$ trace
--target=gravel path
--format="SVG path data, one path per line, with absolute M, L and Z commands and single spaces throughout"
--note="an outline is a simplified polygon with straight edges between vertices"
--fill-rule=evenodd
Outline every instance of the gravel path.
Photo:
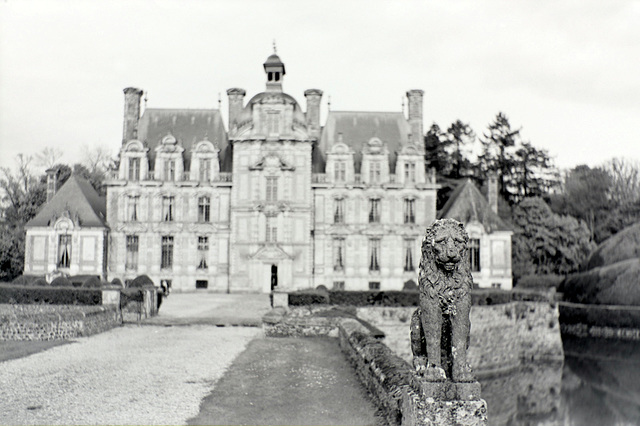
M 206 325 L 197 325 L 186 327 L 168 327 L 127 325 L 92 337 L 77 339 L 74 343 L 57 347 L 27 357 L 0 363 L 0 424 L 146 424 L 185 424 L 188 419 L 198 414 L 201 400 L 212 391 L 215 383 L 233 360 L 253 338 L 263 335 L 260 328 L 217 327 Z

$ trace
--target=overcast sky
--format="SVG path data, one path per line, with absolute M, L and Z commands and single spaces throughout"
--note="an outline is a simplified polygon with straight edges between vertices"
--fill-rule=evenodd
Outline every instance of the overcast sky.
M 168 1 L 160 0 L 58 1 L 0 0 L 0 166 L 11 166 L 17 153 L 34 154 L 49 146 L 66 150 L 62 162 L 78 162 L 83 146 L 105 146 L 116 154 L 122 139 L 123 88 L 133 86 L 147 91 L 149 108 L 216 108 L 221 94 L 223 115 L 227 115 L 226 89 L 233 87 L 245 88 L 248 98 L 265 89 L 264 61 L 272 52 L 273 39 L 287 70 L 283 88 L 305 108 L 304 89 L 323 89 L 323 118 L 330 95 L 332 110 L 400 111 L 405 91 L 418 88 L 425 91 L 424 113 L 425 131 L 434 121 L 444 128 L 457 118 L 469 123 L 479 136 L 501 110 L 535 147 L 547 149 L 559 167 L 572 167 L 579 164 L 598 165 L 613 156 L 640 159 L 640 1 L 369 1 Z

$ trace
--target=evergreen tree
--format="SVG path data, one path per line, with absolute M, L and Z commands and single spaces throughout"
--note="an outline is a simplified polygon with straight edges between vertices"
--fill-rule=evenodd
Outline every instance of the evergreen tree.
M 549 194 L 551 190 L 558 187 L 559 183 L 559 173 L 553 166 L 547 151 L 543 149 L 537 149 L 529 142 L 522 142 L 517 149 L 514 156 L 514 165 L 513 172 L 507 184 L 515 202 L 519 202 L 522 198 L 543 196 Z
M 513 130 L 505 113 L 499 112 L 494 120 L 488 127 L 488 135 L 486 132 L 480 140 L 482 147 L 482 152 L 478 159 L 478 176 L 485 176 L 489 172 L 497 172 L 499 176 L 499 192 L 503 198 L 512 202 L 514 201 L 514 194 L 512 194 L 506 184 L 511 180 L 515 164 L 515 157 L 514 148 L 520 136 L 520 130 Z
M 476 136 L 468 123 L 464 123 L 460 120 L 456 120 L 447 130 L 446 134 L 450 155 L 451 171 L 449 177 L 457 179 L 464 176 L 469 176 L 473 174 L 471 162 L 468 157 L 468 148 L 474 143 Z

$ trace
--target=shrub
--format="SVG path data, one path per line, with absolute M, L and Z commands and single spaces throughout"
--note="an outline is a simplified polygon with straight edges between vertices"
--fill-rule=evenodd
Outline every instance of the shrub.
M 575 306 L 560 304 L 559 309 L 559 319 L 562 324 L 584 324 L 592 326 L 623 328 L 640 328 L 640 309 L 619 307 L 611 308 L 606 308 L 598 306 L 590 305 Z
M 7 285 L 9 286 L 0 286 L 0 303 L 31 304 L 39 303 L 59 305 L 97 305 L 101 304 L 102 298 L 102 291 L 93 289 L 81 289 L 69 287 L 53 287 L 49 286 L 40 288 Z
M 521 277 L 517 282 L 516 287 L 520 289 L 521 288 L 534 289 L 547 289 L 552 287 L 557 288 L 564 279 L 564 276 L 553 274 L 548 274 L 544 275 L 526 275 Z
M 137 277 L 129 283 L 128 287 L 131 288 L 138 288 L 147 287 L 149 286 L 154 287 L 154 284 L 152 280 L 146 275 L 140 275 Z
M 124 288 L 125 287 L 123 283 L 119 278 L 116 278 L 111 281 L 111 285 L 118 286 L 122 288 Z
M 503 304 L 508 303 L 512 301 L 512 292 L 507 290 L 491 289 L 474 289 L 470 292 L 472 299 L 472 305 L 476 306 L 493 305 Z
M 92 276 L 88 278 L 82 283 L 81 287 L 86 288 L 100 288 L 102 287 L 102 283 L 100 279 L 96 276 Z
M 70 275 L 69 280 L 74 287 L 82 287 L 84 282 L 89 279 L 91 278 L 95 278 L 99 279 L 99 276 L 95 275 L 74 275 L 76 276 L 71 276 Z
M 28 285 L 32 286 L 43 287 L 49 287 L 49 283 L 43 278 L 38 278 L 34 280 Z
M 325 304 L 329 303 L 329 298 L 327 292 L 315 290 L 304 290 L 288 294 L 288 301 L 289 305 L 294 306 L 300 306 L 318 304 Z
M 628 305 L 640 306 L 640 288 L 637 277 L 640 276 L 640 259 L 631 259 L 610 265 L 571 275 L 563 282 L 559 289 L 564 292 L 565 300 L 576 303 L 595 304 Z
M 29 275 L 21 275 L 12 281 L 12 284 L 17 285 L 23 285 L 25 286 L 32 285 L 33 281 L 44 277 Z
M 61 276 L 57 277 L 50 283 L 51 287 L 72 287 L 72 284 L 70 280 L 64 276 Z

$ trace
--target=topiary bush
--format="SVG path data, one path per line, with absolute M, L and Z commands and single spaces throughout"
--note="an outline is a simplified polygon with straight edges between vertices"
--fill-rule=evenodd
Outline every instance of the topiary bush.
M 557 288 L 560 284 L 565 278 L 564 276 L 555 274 L 547 274 L 543 275 L 526 275 L 519 278 L 516 284 L 516 288 L 523 289 L 538 289 L 545 290 L 551 288 Z
M 129 283 L 128 288 L 139 288 L 146 287 L 150 286 L 153 287 L 155 286 L 153 282 L 148 275 L 140 275 L 137 277 Z
M 100 279 L 95 276 L 93 276 L 88 278 L 82 283 L 81 287 L 84 288 L 100 288 L 102 287 L 102 283 Z
M 50 283 L 51 287 L 72 287 L 72 283 L 71 282 L 67 277 L 63 276 L 60 276 L 56 278 Z
M 39 303 L 59 305 L 100 305 L 102 301 L 102 291 L 94 289 L 82 289 L 70 287 L 52 287 L 50 286 L 37 288 L 20 286 L 4 285 L 0 287 L 0 303 L 29 304 L 35 304 Z
M 116 286 L 120 286 L 118 287 L 124 288 L 125 287 L 123 282 L 118 278 L 114 278 L 111 282 L 110 284 Z

